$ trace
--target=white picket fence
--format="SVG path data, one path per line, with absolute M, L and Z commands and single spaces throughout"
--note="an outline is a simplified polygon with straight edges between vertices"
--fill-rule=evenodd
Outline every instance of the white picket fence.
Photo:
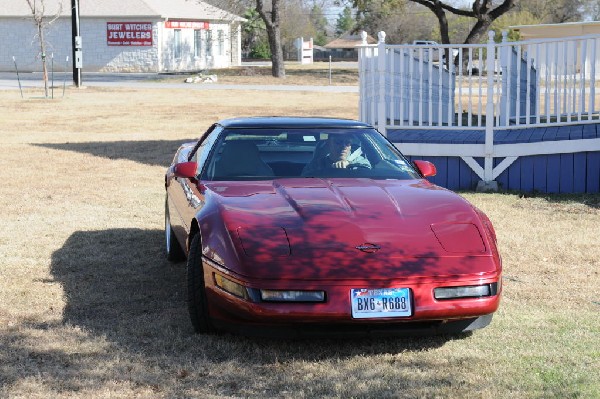
M 412 152 L 428 156 L 461 156 L 483 181 L 492 181 L 519 156 L 559 152 L 579 152 L 585 150 L 600 150 L 600 142 L 547 143 L 527 149 L 494 145 L 494 130 L 591 123 L 600 123 L 600 103 L 596 97 L 596 82 L 599 75 L 600 35 L 508 42 L 506 32 L 501 43 L 493 42 L 494 32 L 489 32 L 487 44 L 462 45 L 386 45 L 384 32 L 379 32 L 379 44 L 366 45 L 366 33 L 362 32 L 364 40 L 359 49 L 360 98 L 359 108 L 360 119 L 376 126 L 384 134 L 390 129 L 466 130 L 485 130 L 485 145 L 402 144 L 402 149 L 408 156 Z M 492 168 L 495 156 L 506 158 L 499 166 Z M 473 157 L 485 157 L 485 165 L 482 169 Z

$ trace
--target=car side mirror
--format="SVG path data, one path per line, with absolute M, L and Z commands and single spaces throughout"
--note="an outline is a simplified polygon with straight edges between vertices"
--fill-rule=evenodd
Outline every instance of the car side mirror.
M 196 178 L 198 164 L 195 162 L 184 162 L 175 164 L 172 168 L 173 175 L 180 178 Z
M 434 164 L 430 162 L 421 160 L 416 160 L 415 159 L 414 164 L 417 168 L 423 177 L 428 177 L 435 176 L 437 172 L 436 168 Z

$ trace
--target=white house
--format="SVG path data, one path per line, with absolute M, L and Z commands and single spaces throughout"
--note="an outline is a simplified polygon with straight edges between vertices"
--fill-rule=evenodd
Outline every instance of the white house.
M 224 68 L 241 64 L 241 36 L 240 23 L 243 19 L 211 5 L 194 0 L 104 0 L 100 1 L 79 0 L 80 32 L 82 40 L 82 63 L 84 71 L 111 72 L 158 72 L 189 71 L 210 68 Z M 14 56 L 20 71 L 41 71 L 40 48 L 35 25 L 26 0 L 0 0 L 0 71 L 14 71 Z M 47 21 L 57 18 L 45 31 L 47 59 L 53 57 L 55 69 L 70 69 L 71 65 L 60 68 L 60 65 L 68 65 L 72 57 L 71 0 L 44 0 Z

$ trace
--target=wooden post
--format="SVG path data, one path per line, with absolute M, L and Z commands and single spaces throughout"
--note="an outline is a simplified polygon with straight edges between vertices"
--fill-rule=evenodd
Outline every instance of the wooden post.
M 366 100 L 367 94 L 366 89 L 366 85 L 367 73 L 366 75 L 367 50 L 365 46 L 367 46 L 367 34 L 364 30 L 361 33 L 361 45 L 358 50 L 359 52 L 358 62 L 359 80 L 359 119 L 364 122 L 367 122 L 367 114 L 366 110 L 368 106 Z
M 494 32 L 489 30 L 488 35 L 486 62 L 487 74 L 487 93 L 486 116 L 485 143 L 484 179 L 485 183 L 493 181 L 494 138 L 494 85 L 495 63 L 495 53 Z
M 377 73 L 379 81 L 377 113 L 377 130 L 387 137 L 386 125 L 387 127 L 387 120 L 385 99 L 386 95 L 386 52 L 385 39 L 386 35 L 384 31 L 380 31 L 378 34 L 378 64 Z

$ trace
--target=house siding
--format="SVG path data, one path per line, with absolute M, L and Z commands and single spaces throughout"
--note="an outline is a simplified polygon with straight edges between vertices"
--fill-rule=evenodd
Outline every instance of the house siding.
M 155 72 L 188 71 L 210 68 L 225 68 L 232 65 L 231 58 L 232 37 L 229 23 L 210 22 L 210 30 L 203 30 L 202 36 L 205 40 L 208 31 L 213 35 L 211 54 L 205 51 L 199 58 L 194 55 L 194 29 L 181 29 L 182 53 L 180 58 L 174 59 L 173 42 L 174 29 L 165 28 L 162 20 L 140 17 L 112 18 L 81 18 L 80 20 L 80 30 L 83 43 L 83 70 L 89 72 Z M 42 69 L 39 45 L 34 24 L 29 18 L 1 18 L 0 23 L 0 35 L 3 39 L 3 44 L 0 48 L 0 71 L 14 71 L 13 55 L 15 57 L 19 70 L 23 72 L 38 72 Z M 47 60 L 54 56 L 54 71 L 72 71 L 71 18 L 60 17 L 45 31 Z M 144 22 L 153 24 L 153 46 L 108 46 L 107 41 L 107 22 Z M 219 46 L 219 31 L 221 31 L 224 42 Z M 238 36 L 234 34 L 233 41 Z M 221 47 L 223 52 L 219 53 Z

